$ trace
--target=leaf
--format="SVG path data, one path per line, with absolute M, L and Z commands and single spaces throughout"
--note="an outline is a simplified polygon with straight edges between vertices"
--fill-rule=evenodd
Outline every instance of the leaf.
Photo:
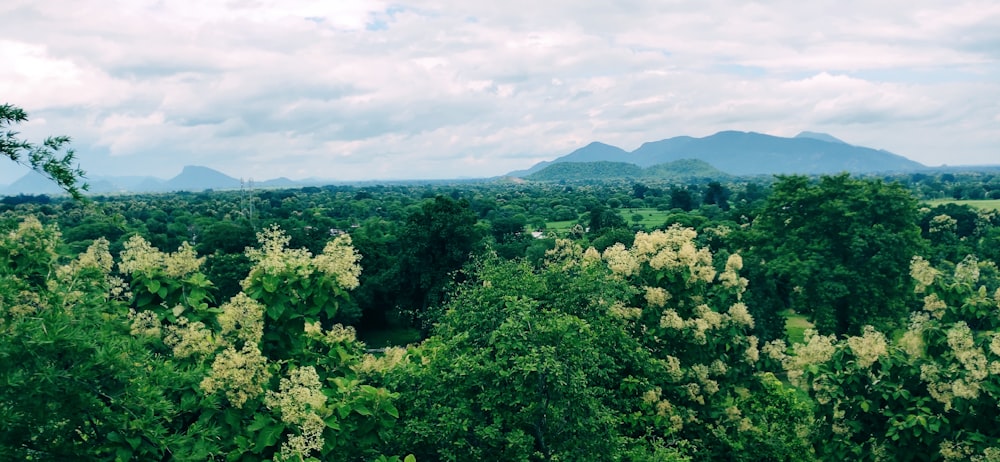
M 269 275 L 265 275 L 261 280 L 263 288 L 266 292 L 273 293 L 277 291 L 279 283 L 279 281 L 277 277 Z
M 383 405 L 386 412 L 386 413 L 394 418 L 398 419 L 399 417 L 399 412 L 398 410 L 393 404 L 389 403 L 384 403 Z
M 416 462 L 416 458 L 413 454 L 409 454 L 404 458 L 404 462 Z
M 146 280 L 146 287 L 150 293 L 156 294 L 161 288 L 161 284 L 158 280 L 154 279 Z
M 260 452 L 276 444 L 279 440 L 285 429 L 284 423 L 277 423 L 273 425 L 265 427 L 257 436 L 255 443 L 255 452 Z
M 253 421 L 247 428 L 249 431 L 256 432 L 262 429 L 273 421 L 268 415 L 264 414 L 256 414 Z

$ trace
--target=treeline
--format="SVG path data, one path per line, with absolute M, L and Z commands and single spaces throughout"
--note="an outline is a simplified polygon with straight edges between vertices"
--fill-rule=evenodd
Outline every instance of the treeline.
M 961 182 L 965 191 L 992 191 L 993 176 L 954 174 L 950 178 L 912 175 L 902 178 L 780 177 L 751 182 L 678 185 L 635 182 L 356 186 L 91 198 L 87 201 L 21 199 L 5 204 L 0 219 L 0 325 L 1 451 L 23 459 L 397 460 L 411 454 L 419 460 L 881 460 L 994 460 L 1000 446 L 995 421 L 1000 389 L 1000 213 L 952 204 L 927 207 L 917 199 L 949 196 Z M 416 328 L 420 342 L 370 353 L 355 335 L 401 326 Z M 805 315 L 814 327 L 799 344 L 788 341 L 785 325 L 787 313 Z M 572 222 L 567 231 L 552 231 L 556 222 Z M 644 225 L 655 211 L 663 223 Z

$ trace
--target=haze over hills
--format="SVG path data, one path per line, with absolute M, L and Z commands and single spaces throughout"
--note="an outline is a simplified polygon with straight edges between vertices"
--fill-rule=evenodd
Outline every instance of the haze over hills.
M 852 145 L 828 134 L 805 131 L 791 138 L 781 137 L 752 132 L 724 131 L 701 138 L 681 136 L 643 144 L 632 152 L 605 143 L 593 142 L 555 160 L 540 162 L 528 169 L 511 172 L 504 176 L 533 180 L 640 177 L 674 180 L 721 179 L 727 176 L 784 174 L 885 173 L 926 170 L 943 171 L 999 168 L 986 166 L 942 167 L 931 168 L 887 151 Z M 208 167 L 186 166 L 177 176 L 166 180 L 149 176 L 96 176 L 87 178 L 91 194 L 115 194 L 238 189 L 241 184 L 240 180 Z M 0 195 L 35 194 L 57 195 L 63 192 L 50 180 L 35 172 L 30 172 L 9 186 L 0 185 Z M 253 182 L 256 188 L 290 188 L 331 184 L 337 181 L 312 178 L 298 181 L 285 178 Z M 459 180 L 427 180 L 413 179 L 388 181 L 394 183 L 453 181 Z M 545 173 L 539 172 L 562 163 L 574 163 Z M 351 184 L 370 184 L 387 182 L 374 179 Z M 600 161 L 603 167 L 587 164 Z
M 166 180 L 149 176 L 102 176 L 88 177 L 87 181 L 90 185 L 89 194 L 148 193 L 182 191 L 231 190 L 241 188 L 241 180 L 207 167 L 199 166 L 185 166 L 179 175 Z M 7 187 L 0 186 L 0 195 L 35 194 L 58 195 L 64 193 L 52 180 L 34 171 L 31 171 Z M 317 180 L 295 181 L 283 177 L 275 179 L 253 182 L 254 188 L 288 188 L 331 183 L 331 181 Z
M 927 169 L 924 165 L 887 151 L 851 145 L 825 133 L 803 132 L 793 138 L 787 138 L 751 132 L 725 131 L 702 138 L 681 136 L 643 144 L 631 153 L 603 143 L 593 143 L 547 163 L 540 163 L 527 170 L 514 172 L 509 175 L 525 177 L 560 162 L 590 162 L 597 161 L 624 162 L 646 167 L 686 159 L 700 160 L 724 172 L 735 175 L 798 174 L 901 172 Z

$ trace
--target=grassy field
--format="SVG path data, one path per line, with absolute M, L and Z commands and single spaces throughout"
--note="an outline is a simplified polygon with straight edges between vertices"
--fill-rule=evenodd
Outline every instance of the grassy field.
M 629 225 L 633 224 L 632 219 L 633 215 L 640 214 L 643 218 L 639 223 L 648 229 L 658 228 L 662 226 L 671 212 L 667 211 L 661 211 L 654 208 L 622 208 L 617 211 L 625 220 Z M 578 222 L 575 220 L 568 220 L 566 221 L 555 221 L 546 223 L 546 229 L 561 235 L 566 233 L 570 228 Z
M 786 319 L 786 332 L 788 339 L 790 345 L 794 343 L 801 343 L 804 339 L 804 332 L 805 330 L 813 327 L 813 324 L 808 321 L 804 315 L 798 314 L 789 309 L 781 313 Z
M 661 211 L 654 208 L 636 208 L 634 209 L 620 209 L 620 213 L 630 225 L 633 223 L 632 216 L 636 214 L 640 214 L 644 217 L 639 223 L 648 229 L 664 226 L 667 216 L 672 213 L 668 211 Z
M 964 200 L 942 199 L 937 199 L 933 200 L 923 201 L 928 205 L 933 207 L 934 206 L 950 203 L 964 205 L 968 205 L 977 208 L 987 210 L 995 210 L 1000 211 L 1000 199 L 986 200 Z

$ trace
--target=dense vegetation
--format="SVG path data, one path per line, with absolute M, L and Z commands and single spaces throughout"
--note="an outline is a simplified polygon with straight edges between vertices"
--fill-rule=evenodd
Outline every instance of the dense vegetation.
M 959 173 L 886 178 L 781 176 L 756 182 L 472 182 L 448 185 L 381 185 L 103 197 L 80 200 L 39 196 L 5 197 L 0 209 L 0 454 L 21 460 L 986 460 L 1000 459 L 1000 428 L 995 425 L 1000 395 L 1000 212 L 950 202 L 931 205 L 925 199 L 991 197 L 1000 189 L 1000 178 L 989 174 Z M 799 342 L 791 342 L 785 328 L 788 316 L 812 323 Z

